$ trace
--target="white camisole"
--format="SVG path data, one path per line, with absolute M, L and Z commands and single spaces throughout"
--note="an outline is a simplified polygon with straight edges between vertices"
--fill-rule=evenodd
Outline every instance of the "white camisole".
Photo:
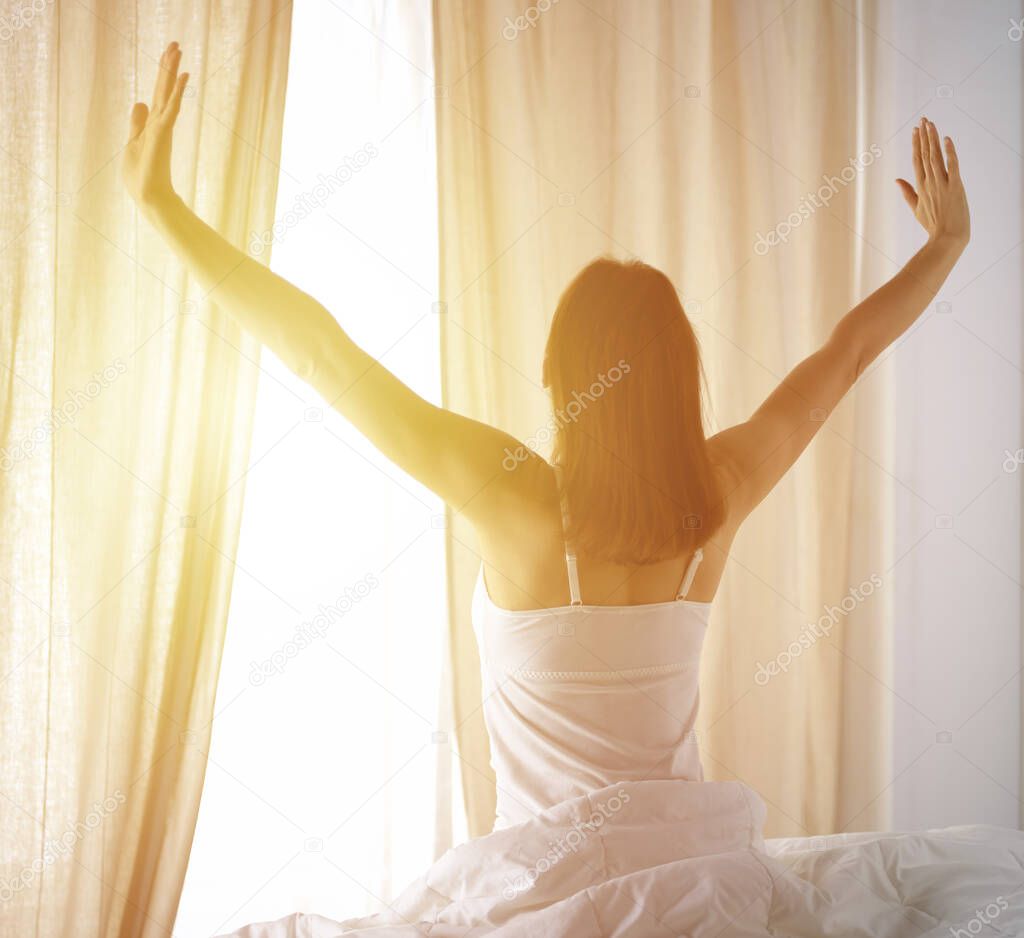
M 623 781 L 650 779 L 704 780 L 694 728 L 699 706 L 699 662 L 711 604 L 684 600 L 703 555 L 700 549 L 694 552 L 674 601 L 635 605 L 586 605 L 581 600 L 575 553 L 566 542 L 566 559 L 571 601 L 569 606 L 517 611 L 500 608 L 490 599 L 481 565 L 473 598 L 472 621 L 481 655 L 484 720 L 490 737 L 492 767 L 497 779 L 497 829 L 526 820 L 563 801 Z M 567 515 L 562 497 L 563 533 Z

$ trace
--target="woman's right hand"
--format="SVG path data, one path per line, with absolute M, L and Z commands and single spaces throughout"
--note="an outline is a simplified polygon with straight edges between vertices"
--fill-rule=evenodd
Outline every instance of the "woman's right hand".
M 897 179 L 905 199 L 931 240 L 940 240 L 964 246 L 970 238 L 970 219 L 966 195 L 960 174 L 958 157 L 951 138 L 945 137 L 946 158 L 944 162 L 938 134 L 935 124 L 923 117 L 919 126 L 914 128 L 912 136 L 912 151 L 917 189 L 904 179 Z
M 151 108 L 138 101 L 133 107 L 130 119 L 130 131 L 122 162 L 122 178 L 131 197 L 141 206 L 151 207 L 174 195 L 171 177 L 171 150 L 173 131 L 189 73 L 177 74 L 182 52 L 175 41 L 167 46 L 160 60 L 155 89 Z

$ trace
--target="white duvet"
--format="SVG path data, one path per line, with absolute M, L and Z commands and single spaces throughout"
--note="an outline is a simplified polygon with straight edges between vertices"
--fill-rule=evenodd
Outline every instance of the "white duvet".
M 622 783 L 561 803 L 535 817 L 451 849 L 397 898 L 388 912 L 337 922 L 313 915 L 298 914 L 231 933 L 231 938 L 330 938 L 349 934 L 373 938 L 444 938 L 572 936 L 576 938 L 743 938 L 762 935 L 777 938 L 864 938 L 1024 936 L 1024 833 L 975 825 L 917 833 L 840 835 L 763 841 L 764 804 L 756 793 L 740 783 L 649 780 Z

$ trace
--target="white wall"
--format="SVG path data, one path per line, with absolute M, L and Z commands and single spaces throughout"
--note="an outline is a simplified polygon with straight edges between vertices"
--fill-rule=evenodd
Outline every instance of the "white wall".
M 893 353 L 895 450 L 891 470 L 896 479 L 893 692 L 894 737 L 892 801 L 894 829 L 921 828 L 980 822 L 1018 827 L 1020 785 L 1021 640 L 1021 487 L 1024 471 L 1004 472 L 1005 452 L 1022 448 L 1022 312 L 1024 136 L 1022 132 L 1024 42 L 1010 24 L 1024 17 L 1020 1 L 892 0 L 881 4 L 888 61 L 879 103 L 898 121 L 926 115 L 956 140 L 972 210 L 972 242 L 938 301 Z M 889 238 L 893 257 L 908 257 L 922 240 L 908 211 Z M 901 201 L 891 180 L 881 180 L 891 187 L 894 207 Z

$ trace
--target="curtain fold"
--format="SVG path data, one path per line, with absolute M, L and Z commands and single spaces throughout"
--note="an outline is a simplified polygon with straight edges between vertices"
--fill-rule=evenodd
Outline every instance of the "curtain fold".
M 119 183 L 119 157 L 133 100 L 150 100 L 159 54 L 169 39 L 180 40 L 194 91 L 184 102 L 175 141 L 175 186 L 203 217 L 241 246 L 273 220 L 289 42 L 291 4 L 272 0 L 174 6 L 158 2 L 31 5 L 5 20 L 0 60 L 5 74 L 0 182 L 5 211 L 0 222 L 0 275 L 5 307 L 0 329 L 0 503 L 6 536 L 0 547 L 0 731 L 5 744 L 0 780 L 0 935 L 170 935 L 190 847 L 204 772 L 244 488 L 259 349 L 188 283 L 180 266 L 136 214 Z
M 839 317 L 897 267 L 862 232 L 864 193 L 869 185 L 892 186 L 898 126 L 880 125 L 866 108 L 865 60 L 883 41 L 870 31 L 871 4 L 765 2 L 629 3 L 618 0 L 471 3 L 435 2 L 442 296 L 446 304 L 442 349 L 446 406 L 504 428 L 550 456 L 549 404 L 540 379 L 544 339 L 559 294 L 573 274 L 596 255 L 638 256 L 670 274 L 699 333 L 709 376 L 713 431 L 745 419 L 795 363 L 823 342 Z M 889 602 L 886 595 L 889 489 L 885 367 L 866 375 L 792 472 L 742 529 L 719 594 L 703 660 L 700 743 L 708 777 L 741 778 L 768 801 L 770 836 L 882 827 L 887 819 Z M 489 831 L 494 817 L 494 781 L 480 707 L 479 661 L 469 622 L 470 595 L 480 559 L 470 525 L 455 516 L 448 540 L 453 695 L 467 811 L 472 834 Z

